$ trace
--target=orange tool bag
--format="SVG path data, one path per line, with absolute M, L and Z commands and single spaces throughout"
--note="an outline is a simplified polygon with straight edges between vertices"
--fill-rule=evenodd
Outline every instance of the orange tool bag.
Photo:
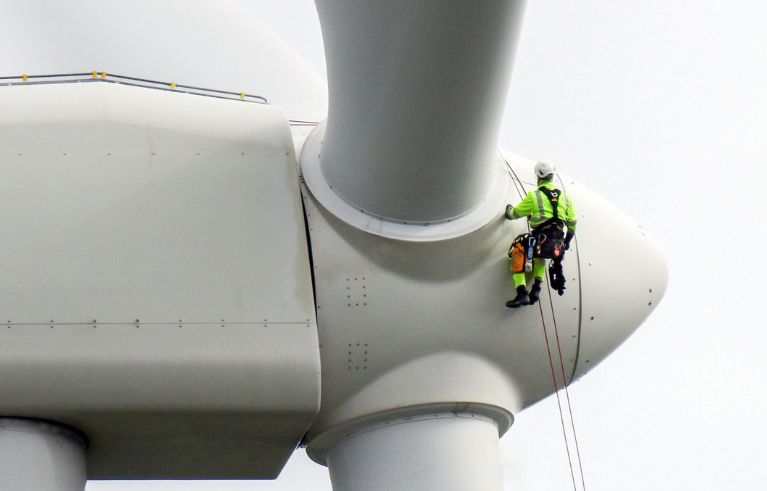
M 532 269 L 532 258 L 530 253 L 535 244 L 535 238 L 528 233 L 519 236 L 514 240 L 509 249 L 508 254 L 510 261 L 510 266 L 511 272 L 515 274 L 520 273 L 524 273 Z

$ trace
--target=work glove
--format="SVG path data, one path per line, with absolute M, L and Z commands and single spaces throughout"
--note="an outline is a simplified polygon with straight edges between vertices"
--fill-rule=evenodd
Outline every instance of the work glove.
M 568 231 L 565 237 L 564 242 L 565 250 L 569 250 L 570 246 L 570 243 L 576 233 Z
M 507 204 L 505 210 L 505 212 L 504 217 L 509 220 L 511 220 L 510 215 L 510 213 L 513 208 L 514 207 L 510 204 Z

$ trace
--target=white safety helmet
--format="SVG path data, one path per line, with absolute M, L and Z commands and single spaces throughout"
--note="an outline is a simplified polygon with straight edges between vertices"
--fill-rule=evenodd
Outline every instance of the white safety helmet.
M 534 167 L 535 173 L 538 179 L 548 179 L 552 178 L 555 171 L 555 167 L 553 163 L 546 161 L 538 161 Z

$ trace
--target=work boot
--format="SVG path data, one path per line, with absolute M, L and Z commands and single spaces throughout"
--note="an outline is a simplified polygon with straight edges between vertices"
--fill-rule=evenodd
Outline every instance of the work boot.
M 531 288 L 529 295 L 529 305 L 533 305 L 538 302 L 540 296 L 541 288 L 541 279 L 536 278 L 534 284 Z
M 510 308 L 517 308 L 521 306 L 529 304 L 529 298 L 528 293 L 524 285 L 520 285 L 516 290 L 518 295 L 513 299 L 506 302 L 506 306 Z

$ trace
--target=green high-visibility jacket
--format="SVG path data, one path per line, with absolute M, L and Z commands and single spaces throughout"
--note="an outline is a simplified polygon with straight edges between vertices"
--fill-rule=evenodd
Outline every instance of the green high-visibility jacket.
M 528 216 L 530 225 L 533 229 L 554 216 L 552 205 L 548 198 L 540 189 L 544 187 L 551 190 L 556 189 L 552 181 L 544 181 L 539 184 L 537 189 L 528 193 L 525 198 L 508 213 L 507 218 L 512 219 L 516 219 Z M 562 191 L 558 201 L 558 216 L 566 226 L 568 232 L 575 232 L 576 224 L 576 213 L 572 199 Z

